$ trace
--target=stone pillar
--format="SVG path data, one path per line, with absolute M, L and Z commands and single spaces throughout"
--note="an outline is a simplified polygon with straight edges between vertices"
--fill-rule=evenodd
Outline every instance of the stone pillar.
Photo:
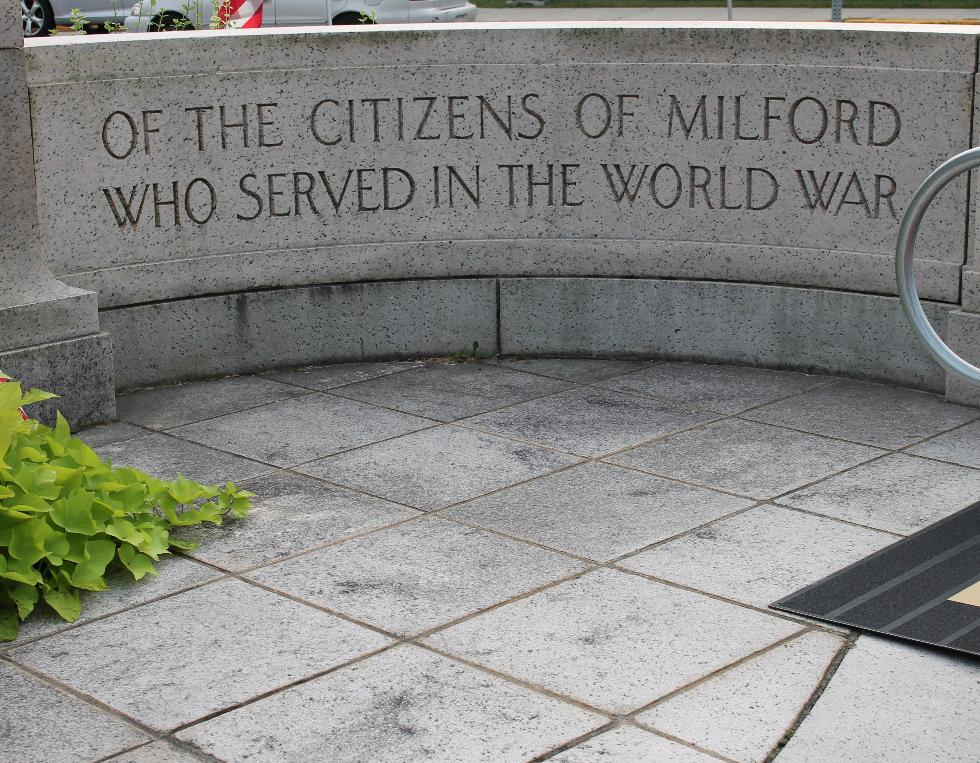
M 53 277 L 46 263 L 43 232 L 38 225 L 31 124 L 20 11 L 18 0 L 0 0 L 0 187 L 0 368 L 27 387 L 39 387 L 59 394 L 62 398 L 31 410 L 48 420 L 57 406 L 75 427 L 111 420 L 115 413 L 111 346 L 108 335 L 99 331 L 97 294 L 68 286 Z
M 961 271 L 961 309 L 949 313 L 947 343 L 957 354 L 976 366 L 980 366 L 980 169 L 971 173 L 968 235 L 966 263 Z M 949 401 L 980 406 L 980 388 L 947 374 L 946 396 Z M 980 147 L 980 125 L 977 121 L 980 116 L 980 81 L 978 81 L 974 94 L 974 133 L 971 145 Z

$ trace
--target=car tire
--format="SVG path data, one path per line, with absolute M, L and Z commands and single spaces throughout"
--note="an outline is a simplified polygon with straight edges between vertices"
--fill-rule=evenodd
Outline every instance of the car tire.
M 48 0 L 21 0 L 23 29 L 25 38 L 46 37 L 55 26 L 53 11 Z
M 151 32 L 166 31 L 173 31 L 177 29 L 177 23 L 183 21 L 185 17 L 178 13 L 170 12 L 166 12 L 150 20 L 146 30 Z M 189 25 L 180 27 L 181 30 L 193 30 L 193 26 Z
M 353 25 L 373 23 L 368 21 L 362 22 L 360 14 L 347 12 L 340 14 L 333 19 L 332 25 Z

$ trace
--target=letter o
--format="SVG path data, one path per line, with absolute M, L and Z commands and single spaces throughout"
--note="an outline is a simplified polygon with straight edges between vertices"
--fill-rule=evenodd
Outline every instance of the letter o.
M 217 200 L 216 191 L 210 182 L 202 177 L 197 177 L 188 183 L 184 195 L 184 206 L 186 216 L 195 223 L 199 225 L 204 225 L 212 218 L 216 210 Z M 208 213 L 206 217 L 199 219 L 195 216 L 191 206 L 191 195 L 193 187 L 199 183 L 204 184 L 209 192 L 209 202 Z
M 127 158 L 132 152 L 136 146 L 138 135 L 138 131 L 136 123 L 132 117 L 127 113 L 123 111 L 114 111 L 104 121 L 102 129 L 102 139 L 103 145 L 107 153 L 114 158 L 119 160 Z M 128 124 L 130 129 L 130 141 L 128 150 L 124 153 L 120 154 L 115 153 L 110 146 L 108 136 L 111 121 L 117 116 L 122 116 Z
M 655 203 L 660 207 L 664 209 L 669 209 L 678 203 L 682 193 L 682 183 L 680 174 L 676 168 L 670 164 L 664 163 L 655 168 L 649 181 L 651 194 Z M 657 179 L 660 171 L 667 167 L 674 175 L 676 187 L 675 195 L 669 203 L 665 203 L 660 200 L 657 191 Z
M 610 128 L 612 120 L 612 107 L 608 100 L 598 93 L 589 93 L 581 98 L 576 107 L 576 122 L 581 132 L 588 137 L 594 139 L 603 136 Z M 604 125 L 600 131 L 594 134 L 590 133 L 586 128 L 582 118 L 582 113 L 587 101 L 594 98 L 600 99 L 605 112 Z
M 825 106 L 817 99 L 812 97 L 806 96 L 795 101 L 791 106 L 788 115 L 789 126 L 793 137 L 803 144 L 812 144 L 817 142 L 822 139 L 828 128 L 828 114 Z M 801 137 L 797 129 L 796 120 L 796 113 L 801 104 L 808 101 L 814 103 L 819 108 L 821 119 L 821 126 L 817 135 L 811 140 L 807 140 Z

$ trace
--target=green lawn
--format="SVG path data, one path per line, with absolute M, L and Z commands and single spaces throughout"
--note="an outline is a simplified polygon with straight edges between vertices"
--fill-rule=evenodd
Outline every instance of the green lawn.
M 567 8 L 592 7 L 725 7 L 725 0 L 653 0 L 548 0 L 547 7 Z M 850 9 L 893 8 L 936 9 L 943 8 L 962 8 L 975 9 L 980 17 L 980 0 L 844 0 L 845 17 Z M 735 7 L 783 7 L 830 8 L 831 4 L 830 0 L 733 0 Z M 515 3 L 509 3 L 504 0 L 472 0 L 478 7 L 489 8 L 514 7 Z

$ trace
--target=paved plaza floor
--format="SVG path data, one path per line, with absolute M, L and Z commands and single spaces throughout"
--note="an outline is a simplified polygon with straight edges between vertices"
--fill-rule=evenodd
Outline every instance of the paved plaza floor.
M 252 515 L 220 527 L 185 531 L 200 547 L 161 562 L 158 577 L 87 596 L 81 620 L 72 625 L 44 616 L 27 621 L 17 642 L 0 646 L 0 759 L 11 763 L 104 760 L 132 763 L 211 761 L 623 761 L 830 761 L 972 761 L 980 750 L 980 662 L 838 629 L 771 611 L 768 603 L 980 499 L 980 410 L 947 404 L 936 395 L 828 377 L 724 366 L 615 360 L 505 360 L 498 362 L 395 362 L 337 365 L 157 388 L 118 397 L 119 422 L 81 434 L 105 457 L 164 476 L 239 482 L 257 494 Z

